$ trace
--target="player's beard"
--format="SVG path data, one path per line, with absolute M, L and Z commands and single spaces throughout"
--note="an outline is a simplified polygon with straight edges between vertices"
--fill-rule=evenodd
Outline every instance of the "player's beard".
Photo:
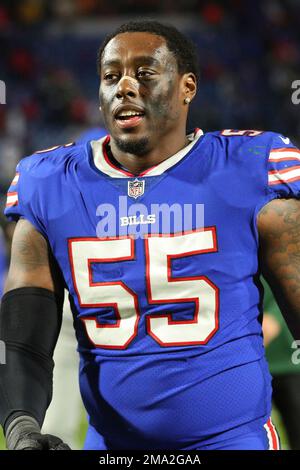
M 139 139 L 125 141 L 121 138 L 117 138 L 116 137 L 115 142 L 117 146 L 122 152 L 131 154 L 139 156 L 141 156 L 145 155 L 148 151 L 149 140 L 147 137 L 143 137 Z

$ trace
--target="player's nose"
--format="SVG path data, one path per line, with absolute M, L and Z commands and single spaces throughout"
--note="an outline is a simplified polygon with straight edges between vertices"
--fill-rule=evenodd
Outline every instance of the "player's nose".
M 124 75 L 120 80 L 118 84 L 117 90 L 116 97 L 120 99 L 127 97 L 133 98 L 137 96 L 138 92 L 138 85 L 136 80 L 130 76 Z

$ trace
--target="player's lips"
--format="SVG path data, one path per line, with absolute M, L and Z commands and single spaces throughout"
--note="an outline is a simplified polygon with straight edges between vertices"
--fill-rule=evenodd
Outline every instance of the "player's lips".
M 121 128 L 130 128 L 138 126 L 143 120 L 145 115 L 144 109 L 135 105 L 129 104 L 124 104 L 126 105 L 121 105 L 116 108 L 113 114 L 117 124 Z

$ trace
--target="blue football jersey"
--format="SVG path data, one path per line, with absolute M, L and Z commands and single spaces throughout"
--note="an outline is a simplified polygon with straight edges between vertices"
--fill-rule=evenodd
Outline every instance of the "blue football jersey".
M 288 138 L 272 132 L 228 130 L 206 133 L 196 130 L 186 147 L 166 160 L 136 176 L 112 161 L 109 154 L 109 136 L 82 145 L 70 144 L 37 153 L 21 160 L 8 194 L 6 214 L 10 219 L 25 218 L 47 238 L 64 277 L 70 296 L 80 357 L 80 383 L 83 400 L 93 426 L 109 448 L 174 449 L 190 449 L 198 442 L 208 442 L 221 433 L 232 436 L 257 423 L 267 423 L 271 410 L 271 380 L 264 354 L 261 324 L 262 289 L 259 280 L 257 216 L 261 208 L 274 198 L 300 197 L 300 153 Z

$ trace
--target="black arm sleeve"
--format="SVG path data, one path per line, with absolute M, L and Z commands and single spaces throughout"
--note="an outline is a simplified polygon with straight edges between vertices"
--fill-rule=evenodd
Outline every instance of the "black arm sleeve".
M 52 375 L 54 363 L 52 358 L 61 325 L 62 317 L 63 297 L 59 297 L 49 290 L 35 287 L 25 287 L 9 291 L 2 298 L 0 314 L 0 340 L 4 342 L 6 355 L 5 364 L 0 364 L 0 422 L 4 429 L 18 414 L 27 414 L 33 416 L 38 422 L 42 426 L 46 410 L 52 398 Z

